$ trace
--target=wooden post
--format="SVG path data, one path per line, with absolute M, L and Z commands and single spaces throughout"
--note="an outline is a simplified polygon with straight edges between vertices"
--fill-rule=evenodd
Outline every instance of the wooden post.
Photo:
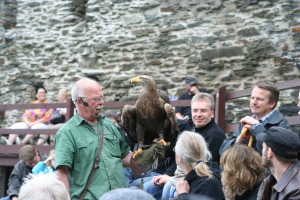
M 215 99 L 215 121 L 221 129 L 225 132 L 226 121 L 225 120 L 225 115 L 226 109 L 225 111 L 226 103 L 226 86 L 222 86 L 216 90 Z
M 74 110 L 75 106 L 71 98 L 70 97 L 67 101 L 67 108 L 66 121 L 68 121 L 72 116 L 73 118 L 74 113 Z

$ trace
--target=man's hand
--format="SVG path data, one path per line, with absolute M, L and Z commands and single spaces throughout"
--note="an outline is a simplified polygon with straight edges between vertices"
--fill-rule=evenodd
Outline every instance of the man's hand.
M 240 121 L 241 125 L 245 126 L 243 127 L 248 129 L 246 137 L 242 137 L 241 134 L 236 138 L 235 144 L 243 144 L 245 141 L 250 139 L 252 129 L 252 125 L 260 123 L 259 121 L 249 116 L 247 116 L 243 118 Z
M 200 93 L 200 92 L 197 86 L 195 86 L 195 85 L 191 87 L 190 90 L 191 93 L 196 94 Z
M 248 125 L 247 127 L 249 131 L 250 129 L 249 130 L 250 126 L 252 131 L 252 127 L 251 127 L 252 125 L 260 123 L 259 121 L 249 116 L 247 116 L 243 118 L 240 120 L 240 123 L 243 125 Z
M 164 185 L 169 181 L 171 177 L 167 175 L 161 175 L 159 176 L 154 176 L 152 180 L 151 179 L 152 184 L 156 187 L 159 187 Z

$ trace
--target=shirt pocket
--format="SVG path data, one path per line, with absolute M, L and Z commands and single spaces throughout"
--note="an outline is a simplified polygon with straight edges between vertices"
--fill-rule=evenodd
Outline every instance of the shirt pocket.
M 92 157 L 95 155 L 95 151 L 98 150 L 95 146 L 95 142 L 91 139 L 90 138 L 86 138 L 86 140 L 82 141 L 79 142 L 77 146 L 78 156 L 77 162 L 82 163 L 90 162 L 94 160 L 96 158 Z
M 121 154 L 119 142 L 118 138 L 115 135 L 111 134 L 109 135 L 104 135 L 104 146 L 102 146 L 106 149 L 107 155 L 114 157 L 120 158 L 121 156 Z

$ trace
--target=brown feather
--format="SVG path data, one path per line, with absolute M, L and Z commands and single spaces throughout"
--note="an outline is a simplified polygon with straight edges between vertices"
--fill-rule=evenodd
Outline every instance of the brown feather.
M 132 78 L 132 82 L 140 82 L 142 86 L 142 90 L 137 101 L 135 105 L 130 107 L 127 105 L 123 107 L 122 117 L 123 125 L 126 131 L 130 138 L 133 138 L 133 142 L 137 142 L 140 144 L 152 144 L 154 139 L 159 138 L 160 134 L 163 135 L 166 142 L 170 142 L 175 136 L 178 131 L 178 127 L 177 122 L 174 111 L 171 105 L 164 102 L 158 95 L 155 81 L 150 77 L 146 75 Z

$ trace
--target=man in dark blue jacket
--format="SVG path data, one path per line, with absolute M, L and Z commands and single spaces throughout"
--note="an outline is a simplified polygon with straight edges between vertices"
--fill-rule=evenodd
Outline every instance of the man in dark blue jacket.
M 274 110 L 277 104 L 279 97 L 279 90 L 275 84 L 271 82 L 267 81 L 258 81 L 252 91 L 250 102 L 250 108 L 253 115 L 251 116 L 246 116 L 240 120 L 240 124 L 237 130 L 233 134 L 233 136 L 224 140 L 219 152 L 221 154 L 227 149 L 231 146 L 235 144 L 247 144 L 251 135 L 254 139 L 253 148 L 255 148 L 261 155 L 262 147 L 261 143 L 255 141 L 258 134 L 263 132 L 266 133 L 268 129 L 274 126 L 278 126 L 289 129 L 289 125 L 282 113 L 277 110 Z M 243 138 L 241 134 L 240 134 L 243 127 L 246 127 L 248 130 L 247 136 Z

